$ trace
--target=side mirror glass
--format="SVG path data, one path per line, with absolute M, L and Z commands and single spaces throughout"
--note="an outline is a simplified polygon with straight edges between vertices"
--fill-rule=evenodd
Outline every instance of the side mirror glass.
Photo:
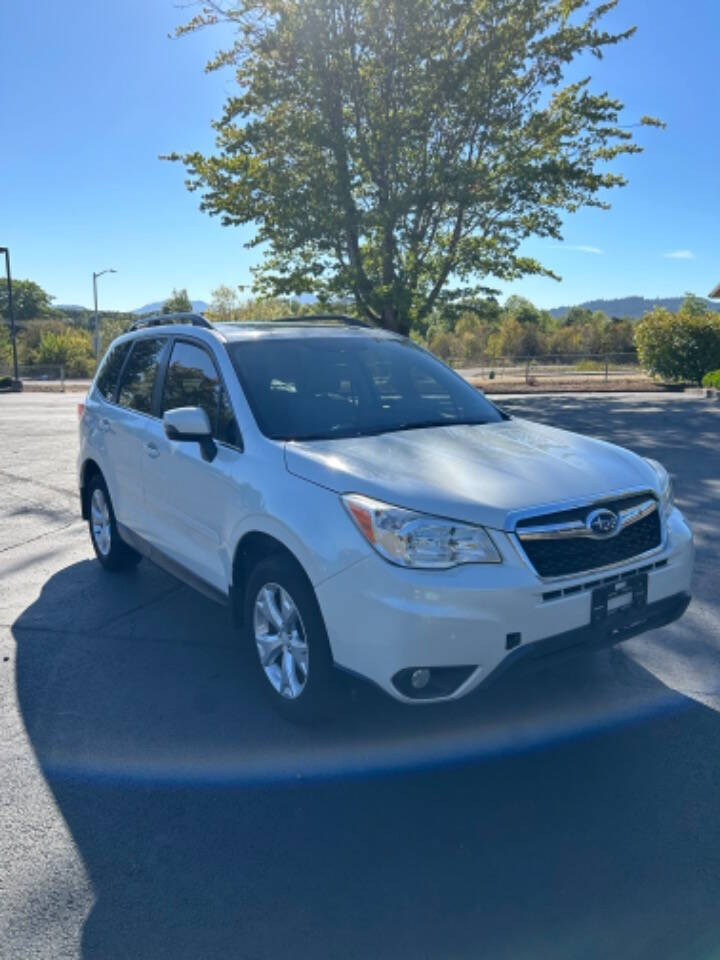
M 198 442 L 203 458 L 209 462 L 215 459 L 217 448 L 212 436 L 211 426 L 206 411 L 199 407 L 182 407 L 166 410 L 163 416 L 163 424 L 165 433 L 169 440 L 179 442 Z

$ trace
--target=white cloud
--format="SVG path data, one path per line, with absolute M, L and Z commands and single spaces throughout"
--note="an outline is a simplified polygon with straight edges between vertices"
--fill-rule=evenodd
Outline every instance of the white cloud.
M 664 258 L 678 260 L 691 260 L 695 259 L 695 254 L 690 249 L 679 249 L 673 251 L 667 252 L 663 254 Z
M 555 246 L 559 249 L 569 250 L 579 252 L 596 255 L 602 255 L 605 251 L 599 247 L 581 244 L 558 244 Z

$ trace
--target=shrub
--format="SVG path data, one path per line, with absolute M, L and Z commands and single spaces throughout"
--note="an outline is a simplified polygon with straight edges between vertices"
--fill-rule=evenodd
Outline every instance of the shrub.
M 646 315 L 636 326 L 635 337 L 641 364 L 652 374 L 671 381 L 690 381 L 699 385 L 707 372 L 720 367 L 720 316 L 711 312 L 699 312 L 684 305 L 678 313 L 674 314 L 663 308 L 657 308 Z
M 65 369 L 65 375 L 69 377 L 85 377 L 90 376 L 94 368 L 94 360 L 90 334 L 84 331 L 69 327 L 64 329 L 54 330 L 48 330 L 42 334 L 35 358 L 35 362 L 47 365 L 63 365 Z
M 706 373 L 702 380 L 702 387 L 712 387 L 720 389 L 720 368 Z

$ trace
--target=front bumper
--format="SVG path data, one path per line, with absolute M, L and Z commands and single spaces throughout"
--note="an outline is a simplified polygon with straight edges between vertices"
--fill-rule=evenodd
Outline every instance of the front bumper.
M 667 520 L 664 547 L 651 556 L 615 568 L 547 583 L 537 576 L 505 533 L 491 533 L 504 559 L 501 565 L 465 565 L 446 571 L 410 570 L 390 565 L 373 552 L 367 558 L 316 586 L 336 665 L 371 680 L 396 699 L 412 703 L 459 699 L 516 661 L 572 647 L 595 649 L 661 626 L 682 615 L 689 602 L 694 553 L 692 535 L 681 514 L 675 509 Z M 591 590 L 606 577 L 626 576 L 638 571 L 647 576 L 647 606 L 616 614 L 591 627 Z M 451 689 L 436 688 L 419 699 L 408 690 L 406 671 L 416 668 L 445 668 L 446 676 L 460 680 Z
M 509 668 L 523 662 L 541 659 L 574 650 L 585 650 L 589 652 L 611 646 L 647 631 L 663 627 L 682 617 L 691 601 L 691 594 L 679 593 L 647 605 L 640 611 L 636 610 L 614 614 L 611 619 L 562 633 L 514 650 L 485 678 L 485 682 L 495 679 Z

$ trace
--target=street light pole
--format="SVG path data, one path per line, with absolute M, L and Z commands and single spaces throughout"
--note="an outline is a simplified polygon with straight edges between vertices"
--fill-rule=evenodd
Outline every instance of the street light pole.
M 9 248 L 5 247 L 0 247 L 0 253 L 4 253 L 5 259 L 8 294 L 8 309 L 10 318 L 11 330 L 11 338 L 13 358 L 13 377 L 15 386 L 19 385 L 18 362 L 17 356 L 16 333 L 14 310 L 12 296 L 12 285 L 9 252 Z
M 96 364 L 99 360 L 100 344 L 100 335 L 98 309 L 97 286 L 97 278 L 106 273 L 116 273 L 117 271 L 113 268 L 108 268 L 98 272 L 93 272 L 94 315 L 95 357 L 96 355 Z

